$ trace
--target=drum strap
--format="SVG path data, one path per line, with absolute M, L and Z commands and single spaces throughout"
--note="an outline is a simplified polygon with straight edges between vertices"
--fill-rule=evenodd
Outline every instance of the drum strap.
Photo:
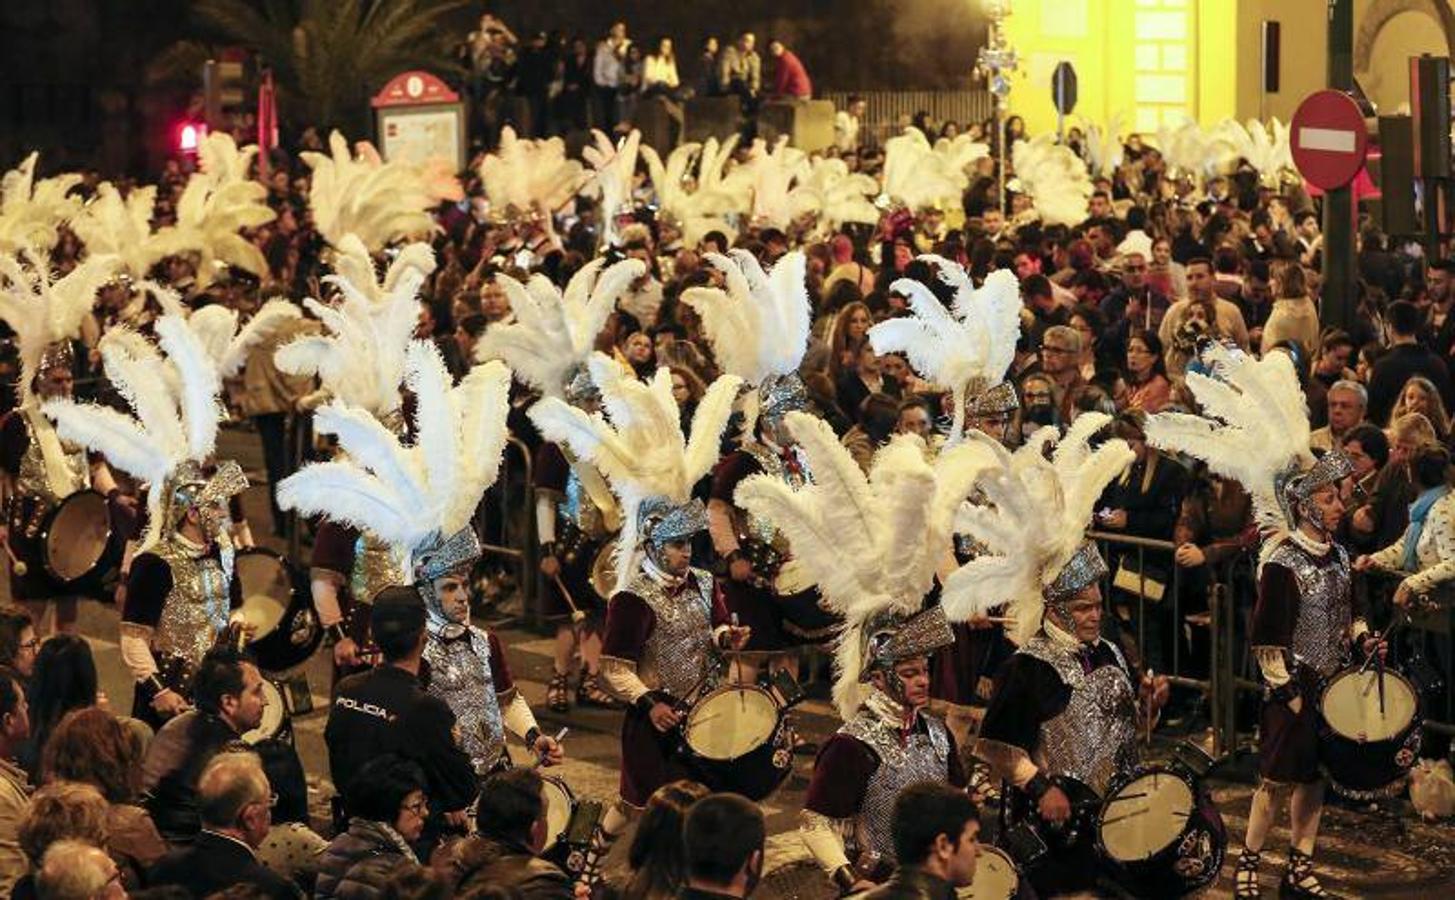
M 34 405 L 25 405 L 22 409 L 29 427 L 31 437 L 40 452 L 47 481 L 55 497 L 65 498 L 84 488 L 67 462 L 67 456 L 52 423 Z

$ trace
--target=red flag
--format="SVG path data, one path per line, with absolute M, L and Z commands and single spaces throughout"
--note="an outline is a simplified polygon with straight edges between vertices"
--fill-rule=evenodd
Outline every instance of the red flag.
M 270 150 L 278 145 L 278 135 L 276 97 L 272 71 L 264 71 L 260 84 L 257 116 L 258 136 L 257 143 L 259 148 L 258 163 L 260 179 L 268 179 Z

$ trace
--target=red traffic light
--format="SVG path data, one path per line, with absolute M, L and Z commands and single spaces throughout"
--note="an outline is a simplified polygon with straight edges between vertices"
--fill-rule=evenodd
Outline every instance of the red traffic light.
M 201 141 L 208 131 L 205 123 L 188 121 L 181 124 L 177 133 L 177 151 L 184 154 L 196 154 Z

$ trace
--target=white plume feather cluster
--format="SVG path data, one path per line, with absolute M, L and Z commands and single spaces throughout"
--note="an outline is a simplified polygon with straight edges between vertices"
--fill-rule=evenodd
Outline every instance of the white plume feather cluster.
M 1170 169 L 1184 174 L 1199 182 L 1231 171 L 1238 158 L 1238 152 L 1229 134 L 1225 131 L 1205 129 L 1189 116 L 1175 127 L 1162 126 L 1152 144 L 1158 148 Z
M 1036 212 L 1045 224 L 1076 226 L 1086 219 L 1093 187 L 1085 162 L 1068 147 L 1056 142 L 1055 135 L 1046 134 L 1027 141 L 1017 141 L 1012 149 L 1012 160 L 1016 177 L 1021 191 L 1031 197 Z
M 1284 353 L 1271 353 L 1260 360 L 1235 349 L 1214 344 L 1204 351 L 1203 358 L 1214 366 L 1213 377 L 1189 370 L 1185 380 L 1203 413 L 1199 415 L 1165 412 L 1149 417 L 1145 427 L 1148 444 L 1172 452 L 1184 453 L 1205 462 L 1213 473 L 1239 482 L 1250 495 L 1258 523 L 1266 532 L 1292 531 L 1292 524 L 1286 521 L 1277 498 L 1274 477 L 1294 463 L 1304 467 L 1313 462 L 1307 404 L 1291 359 Z
M 606 134 L 596 129 L 592 129 L 593 144 L 583 147 L 582 155 L 594 173 L 593 180 L 601 195 L 604 240 L 607 246 L 617 244 L 616 217 L 630 204 L 641 139 L 641 132 L 634 129 L 617 144 L 613 144 Z
M 69 193 L 83 179 L 80 174 L 71 173 L 36 181 L 35 170 L 38 160 L 38 152 L 32 152 L 14 169 L 0 176 L 0 253 L 15 254 L 27 249 L 39 252 L 47 252 L 54 248 L 58 238 L 58 227 L 70 221 L 82 206 L 80 198 Z
M 165 313 L 183 317 L 221 379 L 231 378 L 239 372 L 252 349 L 303 317 L 297 307 L 286 299 L 276 298 L 263 304 L 243 328 L 239 330 L 240 317 L 238 311 L 219 304 L 211 304 L 189 312 L 176 292 L 170 288 L 151 281 L 144 281 L 139 284 L 140 291 L 153 293 Z
M 913 209 L 920 209 L 938 204 L 957 204 L 969 181 L 967 166 L 980 156 L 986 155 L 988 149 L 964 136 L 933 146 L 920 129 L 910 126 L 901 134 L 886 141 L 883 186 L 885 194 Z
M 53 280 L 45 262 L 24 251 L 25 264 L 10 254 L 0 253 L 0 320 L 7 322 L 16 334 L 21 363 L 20 392 L 24 400 L 31 398 L 31 383 L 46 349 L 51 344 L 77 337 L 84 319 L 93 307 L 97 290 L 111 278 L 119 261 L 114 256 L 90 255 L 63 277 Z
M 213 131 L 198 145 L 199 171 L 191 176 L 177 204 L 175 225 L 161 229 L 156 238 L 156 251 L 163 256 L 187 252 L 198 253 L 197 284 L 204 288 L 223 266 L 236 266 L 262 278 L 268 271 L 268 265 L 259 248 L 239 234 L 240 230 L 258 227 L 273 220 L 277 215 L 266 203 L 267 189 L 249 176 L 249 169 L 258 150 L 254 145 L 239 149 L 229 134 Z
M 1124 440 L 1112 439 L 1093 450 L 1089 441 L 1112 420 L 1101 413 L 1082 413 L 1059 441 L 1054 426 L 1042 429 L 1013 454 L 983 435 L 975 434 L 969 443 L 987 450 L 995 462 L 978 473 L 975 483 L 986 499 L 986 505 L 965 503 L 958 512 L 955 531 L 970 536 L 987 549 L 985 553 L 959 567 L 945 579 L 941 602 L 950 620 L 959 621 L 1006 604 L 1014 625 L 1007 634 L 1017 643 L 1024 643 L 1040 627 L 1044 603 L 1042 590 L 1054 581 L 1082 543 L 1096 502 L 1108 484 L 1134 460 L 1134 453 Z M 1046 444 L 1055 444 L 1050 462 L 1044 458 Z
M 543 140 L 520 139 L 509 125 L 503 127 L 499 147 L 483 159 L 477 170 L 493 212 L 504 217 L 512 210 L 518 215 L 538 210 L 547 214 L 561 206 L 581 188 L 587 178 L 580 161 L 567 159 L 565 144 L 560 137 Z
M 95 197 L 70 220 L 70 228 L 84 244 L 89 254 L 116 256 L 120 262 L 119 269 L 135 279 L 144 278 L 154 265 L 168 254 L 167 242 L 151 227 L 157 190 L 156 186 L 139 186 L 132 189 L 124 199 L 113 184 L 106 182 L 99 186 Z
M 734 375 L 721 375 L 708 388 L 695 413 L 688 434 L 683 434 L 677 405 L 672 395 L 670 371 L 660 367 L 650 382 L 643 383 L 610 357 L 597 352 L 589 360 L 590 373 L 602 396 L 602 413 L 589 414 L 555 397 L 546 397 L 530 408 L 529 415 L 546 439 L 566 447 L 577 457 L 593 465 L 607 480 L 623 506 L 623 525 L 618 562 L 619 584 L 631 576 L 638 538 L 636 518 L 642 502 L 660 496 L 678 504 L 689 500 L 693 486 L 717 463 L 720 440 L 742 381 Z
M 806 284 L 806 258 L 800 250 L 787 253 L 766 273 L 752 253 L 737 248 L 724 255 L 708 254 L 705 259 L 724 276 L 726 290 L 714 287 L 695 287 L 684 291 L 681 299 L 698 313 L 722 371 L 740 377 L 746 385 L 758 386 L 771 377 L 795 374 L 806 350 L 811 323 L 811 307 Z
M 808 174 L 807 156 L 802 151 L 788 146 L 788 135 L 779 136 L 771 150 L 762 139 L 755 140 L 751 148 L 748 160 L 741 169 L 745 175 L 751 177 L 753 194 L 752 217 L 754 221 L 767 226 L 783 229 L 788 227 L 792 219 L 792 205 L 790 201 L 790 185 Z
M 425 243 L 407 246 L 394 261 L 381 282 L 375 275 L 372 261 L 359 243 L 345 240 L 335 273 L 324 279 L 342 291 L 337 306 L 329 306 L 311 298 L 303 302 L 322 322 L 330 334 L 302 336 L 279 348 L 275 358 L 279 369 L 292 375 L 315 376 L 338 399 L 383 418 L 399 410 L 406 353 L 418 320 L 417 298 L 424 281 L 434 265 L 433 253 Z
M 1296 172 L 1291 153 L 1289 130 L 1276 116 L 1267 125 L 1255 119 L 1249 119 L 1243 124 L 1229 118 L 1220 123 L 1213 132 L 1221 144 L 1227 145 L 1235 156 L 1233 163 L 1239 157 L 1258 173 L 1260 182 L 1266 186 L 1277 187 L 1286 174 Z
M 55 422 L 58 435 L 103 455 L 111 463 L 149 485 L 150 526 L 142 547 L 155 543 L 162 525 L 161 498 L 168 476 L 184 462 L 209 463 L 216 446 L 219 422 L 225 413 L 219 399 L 221 381 L 200 340 L 179 315 L 168 313 L 156 320 L 158 347 L 123 326 L 112 329 L 102 339 L 100 347 L 105 375 L 132 409 L 132 416 L 98 404 L 67 399 L 48 401 L 42 411 Z
M 862 173 L 851 173 L 843 159 L 816 157 L 808 161 L 807 173 L 801 173 L 797 184 L 788 194 L 790 220 L 796 220 L 807 214 L 816 216 L 819 232 L 829 234 L 836 232 L 847 222 L 874 224 L 880 219 L 880 212 L 871 200 L 878 192 L 879 186 L 873 177 Z
M 983 389 L 999 385 L 1014 359 L 1015 345 L 1019 339 L 1021 302 L 1017 277 L 1006 269 L 990 273 L 981 289 L 976 289 L 967 270 L 952 261 L 932 254 L 918 257 L 934 266 L 941 281 L 957 291 L 948 311 L 925 285 L 912 279 L 897 279 L 890 289 L 907 297 L 914 316 L 887 320 L 872 327 L 867 334 L 876 353 L 902 352 L 919 375 L 951 390 L 954 404 L 954 416 L 949 441 L 956 444 L 962 438 L 968 387 L 977 381 Z
M 603 256 L 585 265 L 573 275 L 564 292 L 538 272 L 525 285 L 505 274 L 496 275 L 509 298 L 515 321 L 489 327 L 477 343 L 475 355 L 478 360 L 503 359 L 519 378 L 546 396 L 560 396 L 575 370 L 590 357 L 597 339 L 622 293 L 647 270 L 643 261 L 625 258 L 607 267 Z
M 712 136 L 703 143 L 685 143 L 673 149 L 664 164 L 658 153 L 648 145 L 640 146 L 640 153 L 647 166 L 659 206 L 666 216 L 676 221 L 682 232 L 685 246 L 695 246 L 708 231 L 722 230 L 731 240 L 736 233 L 725 218 L 730 214 L 745 212 L 752 208 L 751 183 L 739 174 L 727 175 L 727 166 L 737 145 L 738 136 L 734 135 L 721 144 Z
M 891 609 L 910 614 L 918 611 L 932 587 L 937 566 L 950 551 L 956 510 L 970 491 L 980 471 L 994 462 L 988 449 L 976 443 L 947 449 L 928 462 L 923 441 L 916 436 L 898 436 L 877 453 L 867 477 L 824 420 L 796 411 L 784 420 L 806 457 L 815 479 L 795 491 L 780 479 L 759 475 L 745 479 L 734 494 L 738 505 L 771 522 L 788 539 L 794 558 L 821 590 L 825 605 L 845 618 L 844 630 L 838 641 L 834 699 L 845 719 L 853 715 L 861 700 L 858 682 L 862 625 L 875 614 Z
M 357 142 L 352 154 L 344 136 L 335 130 L 329 137 L 330 153 L 303 152 L 300 157 L 313 170 L 309 200 L 316 228 L 330 244 L 337 247 L 346 235 L 354 235 L 372 253 L 394 242 L 429 235 L 436 227 L 429 211 L 442 200 L 460 200 L 464 194 L 445 161 L 432 161 L 423 165 L 397 161 L 385 162 L 373 145 L 365 141 Z
M 345 458 L 307 465 L 277 485 L 279 506 L 308 515 L 321 515 L 368 532 L 393 547 L 403 557 L 426 541 L 455 533 L 468 524 L 482 495 L 495 482 L 508 432 L 505 422 L 509 405 L 510 372 L 502 362 L 477 366 L 455 387 L 437 349 L 427 341 L 415 341 L 407 347 L 405 375 L 417 398 L 414 442 L 407 446 L 367 410 L 336 399 L 316 411 L 315 428 L 319 433 L 336 435 Z
M 1124 157 L 1124 147 L 1121 136 L 1125 121 L 1124 115 L 1120 111 L 1111 117 L 1104 128 L 1098 123 L 1086 121 L 1084 129 L 1086 137 L 1085 147 L 1088 155 L 1089 168 L 1092 174 L 1099 177 L 1110 177 L 1122 164 Z

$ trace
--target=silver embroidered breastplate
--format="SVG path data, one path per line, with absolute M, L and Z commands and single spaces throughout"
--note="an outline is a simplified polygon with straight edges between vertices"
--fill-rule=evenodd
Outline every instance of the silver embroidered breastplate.
M 603 538 L 607 531 L 604 515 L 586 491 L 574 466 L 569 470 L 563 498 L 557 505 L 558 514 L 592 540 Z
M 195 666 L 214 644 L 218 636 L 227 625 L 231 606 L 230 583 L 232 566 L 210 555 L 195 558 L 187 548 L 171 540 L 162 540 L 151 551 L 164 560 L 170 568 L 173 586 L 164 603 L 152 640 L 153 650 L 185 660 Z M 230 564 L 231 553 L 226 557 Z
M 758 443 L 747 443 L 741 449 L 756 462 L 763 474 L 787 484 L 796 491 L 808 482 L 806 465 L 801 461 L 797 471 L 790 471 L 779 454 Z M 764 544 L 781 544 L 780 550 L 787 551 L 786 543 L 778 539 L 778 533 L 771 521 L 747 512 L 744 520 L 746 537 Z
M 37 497 L 48 507 L 53 507 L 66 498 L 57 494 L 57 488 L 50 483 L 42 450 L 38 439 L 32 434 L 21 460 L 16 479 L 16 490 L 19 495 Z M 63 465 L 75 484 L 83 488 L 89 484 L 89 463 L 84 448 L 62 441 L 61 445 L 64 455 Z
M 469 637 L 446 642 L 431 632 L 423 655 L 430 668 L 429 693 L 444 701 L 455 714 L 463 746 L 478 774 L 484 774 L 496 766 L 505 750 L 505 736 L 501 710 L 491 671 L 489 641 L 485 633 L 471 625 Z
M 692 568 L 694 583 L 675 598 L 670 597 L 660 584 L 640 572 L 625 589 L 641 598 L 654 613 L 655 625 L 644 646 L 642 665 L 655 671 L 661 681 L 661 688 L 676 697 L 681 698 L 691 691 L 717 663 L 717 652 L 713 644 L 711 619 L 713 580 L 708 571 Z
M 1109 644 L 1119 664 L 1101 666 L 1088 673 L 1084 673 L 1081 661 L 1075 653 L 1038 633 L 1018 651 L 1049 664 L 1072 692 L 1066 706 L 1060 713 L 1041 724 L 1035 762 L 1050 774 L 1070 775 L 1103 795 L 1113 775 L 1137 765 L 1135 698 L 1121 653 L 1115 646 Z
M 1291 540 L 1281 544 L 1267 559 L 1292 571 L 1298 586 L 1298 614 L 1293 631 L 1291 650 L 1296 661 L 1309 667 L 1321 676 L 1329 676 L 1344 663 L 1346 638 L 1352 617 L 1348 558 L 1343 548 L 1336 545 L 1321 559 L 1313 556 Z
M 907 786 L 926 781 L 945 782 L 949 775 L 950 738 L 946 726 L 936 717 L 920 714 L 926 726 L 925 732 L 914 731 L 902 744 L 900 733 L 871 711 L 865 709 L 840 728 L 839 732 L 862 742 L 874 752 L 880 762 L 867 787 L 855 825 L 855 834 L 860 850 L 876 854 L 883 860 L 892 863 L 896 860 L 891 831 L 894 801 Z

